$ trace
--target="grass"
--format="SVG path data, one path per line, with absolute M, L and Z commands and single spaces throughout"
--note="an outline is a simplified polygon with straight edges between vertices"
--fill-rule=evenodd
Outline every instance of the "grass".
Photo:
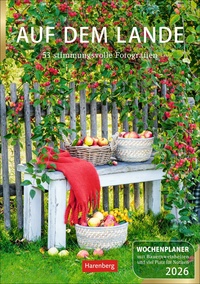
M 131 250 L 125 247 L 117 250 L 118 249 L 107 251 L 102 259 L 118 259 L 119 271 L 114 273 L 110 273 L 106 272 L 102 273 L 82 273 L 82 261 L 76 258 L 76 254 L 79 249 L 74 247 L 73 251 L 69 250 L 70 253 L 68 257 L 64 258 L 57 256 L 52 257 L 47 255 L 47 252 L 44 255 L 39 252 L 40 243 L 32 245 L 28 245 L 22 249 L 19 248 L 16 252 L 6 253 L 2 253 L 2 276 L 1 283 L 67 283 L 119 283 L 125 281 L 125 283 L 141 283 L 141 279 L 137 279 L 132 270 L 131 255 Z M 90 257 L 90 259 L 97 259 L 97 257 Z
M 113 284 L 120 283 L 131 283 L 133 284 L 142 283 L 142 279 L 138 278 L 133 271 L 132 254 L 132 242 L 138 240 L 156 240 L 160 241 L 181 240 L 182 238 L 177 231 L 172 231 L 169 221 L 165 220 L 163 214 L 155 216 L 151 213 L 146 215 L 139 210 L 133 214 L 133 223 L 129 225 L 128 238 L 127 242 L 120 249 L 113 249 L 105 252 L 104 256 L 100 259 L 110 260 L 111 259 L 118 260 L 118 272 L 108 273 L 110 272 L 98 273 L 82 273 L 82 261 L 76 258 L 76 255 L 80 249 L 77 243 L 74 227 L 69 227 L 66 234 L 67 240 L 67 249 L 69 253 L 68 257 L 49 256 L 46 249 L 47 239 L 47 223 L 43 229 L 43 236 L 41 240 L 36 242 L 28 242 L 23 239 L 22 231 L 16 229 L 16 220 L 12 219 L 13 225 L 11 231 L 6 231 L 1 225 L 0 237 L 1 241 L 0 245 L 1 253 L 1 284 L 14 283 L 14 284 L 29 283 L 74 283 L 72 284 L 85 283 L 89 284 L 92 283 L 109 283 Z M 199 233 L 200 225 L 195 223 L 192 227 L 194 235 L 188 239 L 184 239 L 195 245 L 200 242 L 200 235 Z M 90 254 L 90 260 L 95 260 L 99 258 L 92 256 L 92 251 L 89 250 Z M 43 253 L 39 252 L 42 247 Z M 2 214 L 0 220 L 2 221 Z

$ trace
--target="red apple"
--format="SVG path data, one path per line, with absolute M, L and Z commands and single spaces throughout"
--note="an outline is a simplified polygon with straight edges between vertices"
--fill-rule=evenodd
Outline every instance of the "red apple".
M 134 131 L 131 131 L 129 134 L 129 138 L 139 138 L 138 134 Z
M 98 248 L 93 251 L 93 255 L 96 256 L 96 255 L 99 256 L 103 256 L 104 254 L 103 250 L 99 248 Z
M 84 226 L 88 226 L 87 222 L 85 221 L 79 221 L 79 225 Z
M 115 225 L 115 221 L 111 219 L 106 219 L 105 223 L 104 221 L 104 226 L 106 227 L 109 226 L 107 227 L 111 226 L 114 226 Z
M 100 140 L 96 137 L 91 138 L 93 139 L 93 143 L 92 146 L 98 146 L 98 140 Z
M 107 146 L 108 144 L 108 140 L 105 138 L 100 138 L 98 141 L 98 145 L 101 146 Z
M 115 220 L 115 216 L 114 216 L 111 214 L 110 214 L 106 216 L 106 220 L 113 220 L 114 221 Z
M 129 132 L 126 132 L 123 136 L 123 138 L 129 138 Z
M 124 137 L 124 134 L 127 132 L 121 132 L 119 135 L 119 137 Z
M 88 146 L 91 146 L 93 143 L 93 138 L 89 136 L 87 136 L 83 139 L 83 143 Z
M 78 252 L 77 257 L 78 258 L 86 258 L 90 255 L 89 254 L 86 250 L 82 250 Z
M 76 144 L 76 146 L 82 146 L 83 144 L 83 140 L 81 139 L 80 138 Z
M 88 222 L 88 226 L 93 227 L 98 227 L 100 225 L 100 221 L 99 218 L 93 217 L 91 218 L 90 218 Z
M 150 131 L 146 130 L 144 133 L 144 137 L 146 138 L 150 138 L 153 137 L 153 133 Z
M 104 218 L 104 215 L 100 212 L 98 211 L 94 213 L 93 216 L 93 217 L 98 218 L 101 222 Z
M 174 11 L 176 14 L 180 14 L 180 10 L 177 8 L 175 8 Z

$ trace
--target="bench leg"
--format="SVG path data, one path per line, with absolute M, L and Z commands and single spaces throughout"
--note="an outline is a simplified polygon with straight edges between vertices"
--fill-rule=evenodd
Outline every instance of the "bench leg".
M 41 190 L 39 190 L 31 185 L 29 185 L 24 187 L 24 232 L 23 230 L 24 238 L 30 241 L 34 241 L 40 238 L 41 236 Z M 30 180 L 31 182 L 32 178 L 31 175 L 27 174 L 25 174 L 25 180 Z M 31 190 L 35 190 L 35 195 L 31 197 Z
M 146 213 L 150 210 L 155 214 L 157 214 L 161 212 L 161 180 L 157 180 L 153 181 L 145 182 L 144 202 L 145 209 L 145 213 Z
M 64 216 L 66 208 L 66 180 L 57 180 L 55 181 L 51 181 L 50 185 L 49 186 L 49 191 L 48 218 L 48 248 L 55 247 L 61 248 L 61 247 L 65 248 L 66 246 L 66 225 L 64 222 Z

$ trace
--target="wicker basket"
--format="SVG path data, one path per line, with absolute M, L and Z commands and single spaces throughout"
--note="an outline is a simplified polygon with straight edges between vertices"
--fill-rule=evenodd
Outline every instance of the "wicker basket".
M 71 156 L 86 160 L 96 166 L 99 165 L 103 165 L 108 163 L 113 155 L 113 153 L 116 149 L 117 145 L 116 141 L 117 137 L 118 134 L 114 134 L 113 137 L 112 141 L 106 146 L 72 146 L 71 140 L 67 138 L 63 135 L 66 150 L 68 150 Z
M 110 159 L 112 155 L 112 151 L 110 146 L 109 145 L 107 146 L 101 146 L 103 147 L 95 146 L 90 147 L 84 146 L 66 146 L 66 150 L 68 150 L 71 156 L 86 160 L 96 166 L 97 165 L 102 165 L 107 164 Z
M 93 227 L 83 226 L 76 224 L 75 227 L 78 245 L 82 248 L 89 249 L 94 249 L 99 248 L 107 250 L 113 248 L 117 248 L 122 246 L 125 242 L 127 238 L 128 227 L 128 223 L 125 223 L 120 225 L 109 227 Z
M 150 157 L 152 153 L 152 146 L 154 138 L 153 137 L 149 138 L 124 138 L 118 137 L 117 142 L 117 147 L 115 155 L 116 157 L 119 161 L 130 162 L 138 162 L 147 161 Z

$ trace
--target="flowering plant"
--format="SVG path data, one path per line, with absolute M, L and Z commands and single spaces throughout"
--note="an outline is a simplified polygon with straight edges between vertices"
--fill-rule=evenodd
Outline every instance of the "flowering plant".
M 133 219 L 132 221 L 132 216 L 133 212 L 126 209 L 122 210 L 118 208 L 114 208 L 113 210 L 107 211 L 102 210 L 101 212 L 103 213 L 104 217 L 107 217 L 109 215 L 113 215 L 115 218 L 117 223 L 118 221 L 119 225 L 120 223 L 129 222 L 127 223 L 132 223 Z

